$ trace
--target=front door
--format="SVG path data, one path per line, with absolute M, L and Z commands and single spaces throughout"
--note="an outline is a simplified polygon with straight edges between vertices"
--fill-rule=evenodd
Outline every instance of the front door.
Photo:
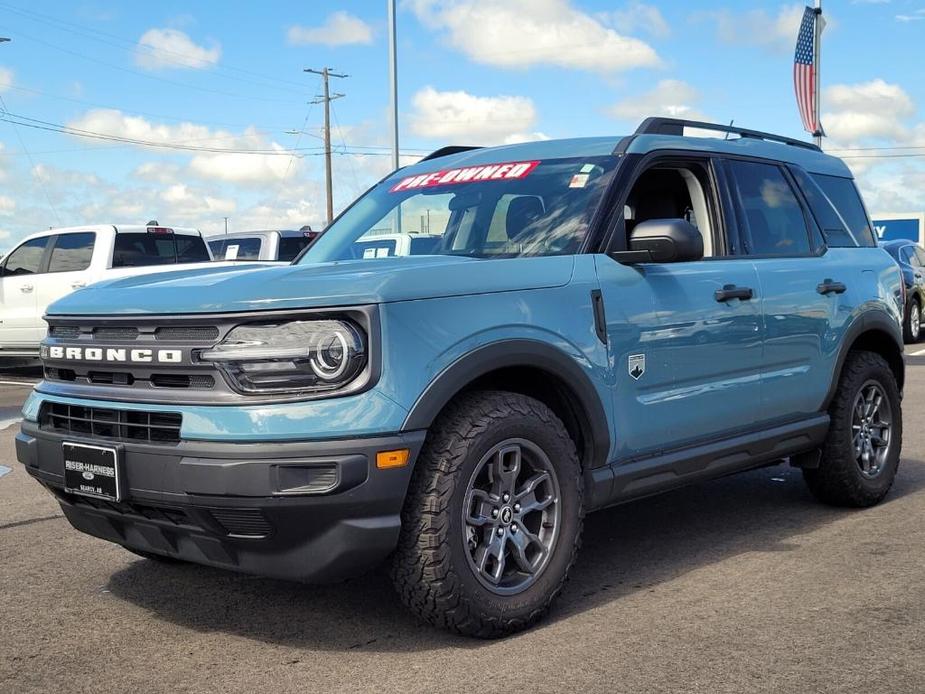
M 620 264 L 607 256 L 598 256 L 598 269 L 608 326 L 608 335 L 614 367 L 614 404 L 618 458 L 631 458 L 718 439 L 752 427 L 760 403 L 763 327 L 757 271 L 751 259 L 728 255 L 717 178 L 709 159 L 653 160 L 635 178 L 625 200 L 623 233 L 628 235 L 637 224 L 654 219 L 685 219 L 700 230 L 704 243 L 704 259 L 691 262 Z
M 36 325 L 42 323 L 37 300 L 36 281 L 39 277 L 49 237 L 45 236 L 26 241 L 8 254 L 0 268 L 0 347 L 14 347 L 37 346 L 40 339 L 35 341 Z

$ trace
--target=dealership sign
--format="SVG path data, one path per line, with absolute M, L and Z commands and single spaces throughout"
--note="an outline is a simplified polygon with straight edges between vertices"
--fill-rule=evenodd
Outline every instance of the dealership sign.
M 878 241 L 909 240 L 924 246 L 923 232 L 925 228 L 925 212 L 899 215 L 876 215 L 873 221 L 874 230 Z

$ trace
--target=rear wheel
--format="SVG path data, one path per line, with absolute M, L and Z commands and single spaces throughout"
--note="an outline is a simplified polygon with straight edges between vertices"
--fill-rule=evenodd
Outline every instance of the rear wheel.
M 827 503 L 844 506 L 863 507 L 874 505 L 883 499 L 892 485 L 898 468 L 902 441 L 902 417 L 898 386 L 889 365 L 880 355 L 865 351 L 855 351 L 848 355 L 837 390 L 829 409 L 831 423 L 818 469 L 804 469 L 804 476 L 809 487 L 816 497 Z
M 446 409 L 432 429 L 417 464 L 402 517 L 402 533 L 393 563 L 393 580 L 405 604 L 429 623 L 463 634 L 482 637 L 498 637 L 528 627 L 542 617 L 561 588 L 577 553 L 582 523 L 582 477 L 575 447 L 562 422 L 542 403 L 518 394 L 499 392 L 481 392 L 464 395 Z
M 917 298 L 913 298 L 910 302 L 906 314 L 904 325 L 904 337 L 906 343 L 915 343 L 919 341 L 921 334 L 921 328 L 922 310 L 919 302 Z

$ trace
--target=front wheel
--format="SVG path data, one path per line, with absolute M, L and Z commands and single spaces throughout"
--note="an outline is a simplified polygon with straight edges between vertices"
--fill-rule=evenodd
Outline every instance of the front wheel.
M 892 371 L 881 355 L 867 351 L 857 351 L 849 353 L 842 372 L 837 390 L 829 409 L 831 423 L 818 469 L 804 469 L 804 477 L 812 493 L 823 502 L 841 506 L 862 507 L 872 506 L 882 500 L 891 488 L 898 468 L 902 442 L 902 413 L 898 387 Z
M 575 446 L 561 421 L 543 403 L 522 395 L 504 392 L 478 392 L 464 395 L 448 407 L 435 424 L 419 457 L 403 513 L 401 538 L 393 560 L 392 576 L 404 603 L 429 623 L 466 635 L 493 638 L 524 629 L 541 618 L 561 588 L 577 553 L 582 525 L 582 476 Z

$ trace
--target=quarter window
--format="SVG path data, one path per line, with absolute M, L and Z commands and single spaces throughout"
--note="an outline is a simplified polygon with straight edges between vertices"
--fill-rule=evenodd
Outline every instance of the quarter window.
M 90 266 L 96 234 L 92 232 L 81 232 L 83 233 L 63 234 L 58 236 L 52 250 L 49 265 L 48 272 L 64 272 L 85 270 Z
M 852 179 L 828 175 L 814 174 L 813 178 L 845 221 L 846 225 L 859 246 L 873 247 L 877 245 L 868 216 L 856 187 Z
M 769 256 L 797 256 L 809 254 L 811 250 L 806 220 L 801 206 L 782 170 L 777 166 L 755 162 L 730 161 L 730 168 L 738 193 L 742 213 L 740 221 L 745 231 L 743 240 L 746 254 Z
M 4 262 L 2 276 L 32 274 L 39 272 L 43 255 L 50 237 L 46 236 L 27 241 L 11 252 Z

